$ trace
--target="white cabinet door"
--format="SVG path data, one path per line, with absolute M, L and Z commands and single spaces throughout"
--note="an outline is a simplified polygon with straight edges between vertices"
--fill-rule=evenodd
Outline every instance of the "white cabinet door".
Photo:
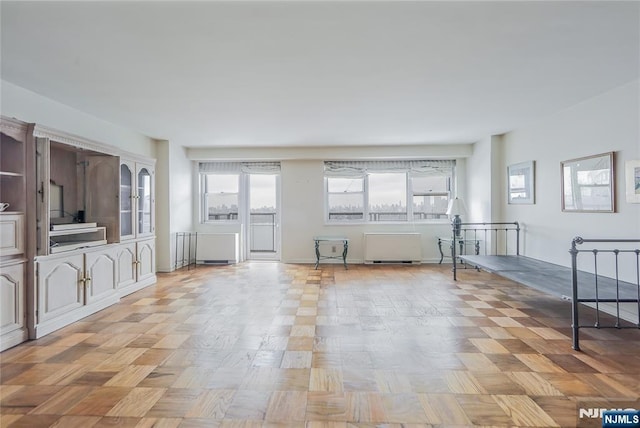
M 117 267 L 117 251 L 114 247 L 109 249 L 97 252 L 90 252 L 85 255 L 86 305 L 114 294 L 116 289 Z
M 120 167 L 120 241 L 136 238 L 154 236 L 155 232 L 155 173 L 154 168 L 151 164 L 137 163 L 121 158 Z
M 117 287 L 121 288 L 129 286 L 137 281 L 137 264 L 136 243 L 131 243 L 127 244 L 122 244 L 118 247 L 117 258 Z
M 155 175 L 153 167 L 149 165 L 140 164 L 136 164 L 136 227 L 137 237 L 149 237 L 154 235 L 155 231 L 155 209 Z
M 37 261 L 38 277 L 38 323 L 57 317 L 84 305 L 84 298 L 85 288 L 83 264 L 84 254 L 78 254 L 61 259 Z
M 137 243 L 137 267 L 138 265 L 137 274 L 137 279 L 139 282 L 155 275 L 155 239 L 150 239 L 152 240 L 141 241 Z
M 24 264 L 17 264 L 15 265 L 2 267 L 0 274 L 0 335 L 4 335 L 11 332 L 24 327 Z
M 120 232 L 121 240 L 125 240 L 135 238 L 135 165 L 136 164 L 121 159 L 120 170 Z

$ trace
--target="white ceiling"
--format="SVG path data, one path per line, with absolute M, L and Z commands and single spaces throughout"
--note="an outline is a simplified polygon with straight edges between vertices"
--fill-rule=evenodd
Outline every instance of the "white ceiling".
M 512 130 L 638 78 L 640 59 L 640 2 L 597 1 L 472 2 L 398 1 L 266 1 L 251 2 L 185 1 L 163 2 L 1 2 L 1 67 L 2 79 L 80 110 L 144 134 L 188 146 L 276 146 L 447 143 L 464 143 Z

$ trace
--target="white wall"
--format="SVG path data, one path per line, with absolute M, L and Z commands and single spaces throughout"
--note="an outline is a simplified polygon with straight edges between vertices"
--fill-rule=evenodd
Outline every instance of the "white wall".
M 175 262 L 175 253 L 176 249 L 175 240 L 175 234 L 178 232 L 189 232 L 194 230 L 193 225 L 192 198 L 197 192 L 192 186 L 192 162 L 186 157 L 186 148 L 176 145 L 170 145 L 169 150 L 170 180 L 169 184 L 170 204 L 169 208 L 170 218 L 170 224 L 169 233 L 171 238 L 169 251 L 172 267 Z
M 162 272 L 168 272 L 172 271 L 172 262 L 170 224 L 171 218 L 170 169 L 170 141 L 162 140 L 156 142 L 156 154 L 157 158 L 155 170 L 155 212 L 156 242 L 156 270 Z
M 77 135 L 98 142 L 114 146 L 125 151 L 149 157 L 155 158 L 155 147 L 154 140 L 148 137 L 65 105 L 8 82 L 0 80 L 1 110 L 2 115 L 15 118 L 24 122 L 40 124 L 63 132 Z
M 462 220 L 465 222 L 487 222 L 492 220 L 492 149 L 492 138 L 488 137 L 474 144 L 474 151 L 472 156 L 467 159 L 466 172 L 467 170 L 467 197 L 465 201 L 468 212 L 467 218 Z
M 503 220 L 518 220 L 524 225 L 524 255 L 567 266 L 570 265 L 569 249 L 572 238 L 579 236 L 586 238 L 640 238 L 640 204 L 629 204 L 625 200 L 624 165 L 626 160 L 640 159 L 640 115 L 639 102 L 640 86 L 637 80 L 553 115 L 543 120 L 504 135 L 503 160 L 500 170 L 505 172 L 507 165 L 532 160 L 536 161 L 535 170 L 536 200 L 534 205 L 507 205 L 505 189 L 502 196 Z M 570 213 L 561 211 L 560 161 L 603 153 L 615 151 L 616 213 Z
M 192 202 L 191 161 L 187 158 L 185 149 L 168 141 L 157 141 L 156 186 L 156 230 L 157 270 L 161 272 L 170 272 L 176 268 L 176 232 L 192 232 Z M 182 241 L 178 251 L 178 259 L 182 260 Z
M 483 139 L 475 143 L 473 155 L 467 159 L 467 184 L 468 188 L 466 201 L 468 212 L 468 217 L 462 221 L 477 222 L 490 222 L 501 221 L 502 215 L 502 205 L 503 191 L 506 181 L 506 172 L 502 169 L 503 141 L 503 135 L 494 135 Z M 506 219 L 506 221 L 513 221 L 513 219 Z
M 420 232 L 422 236 L 423 260 L 429 262 L 436 262 L 441 258 L 437 246 L 437 236 L 450 236 L 450 224 L 448 220 L 425 224 L 356 224 L 344 225 L 326 224 L 324 217 L 324 160 L 333 159 L 433 158 L 455 158 L 459 160 L 459 173 L 462 181 L 459 185 L 458 194 L 464 198 L 465 184 L 464 158 L 471 154 L 473 146 L 466 144 L 445 146 L 435 145 L 388 147 L 351 147 L 252 149 L 233 148 L 210 149 L 193 149 L 188 151 L 190 159 L 199 160 L 281 160 L 281 250 L 281 261 L 291 263 L 315 263 L 315 252 L 312 238 L 316 235 L 344 235 L 350 239 L 348 258 L 349 263 L 363 263 L 363 232 Z M 240 232 L 240 224 L 199 224 L 199 201 L 197 195 L 197 165 L 194 165 L 194 223 L 197 231 L 217 233 Z

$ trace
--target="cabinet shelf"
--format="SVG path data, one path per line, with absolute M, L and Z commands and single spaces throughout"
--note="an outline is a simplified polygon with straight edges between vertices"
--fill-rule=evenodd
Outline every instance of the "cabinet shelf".
M 74 223 L 66 225 L 68 224 L 53 225 L 52 229 L 49 233 L 49 236 L 58 236 L 78 234 L 96 232 L 100 229 L 104 229 L 104 227 L 97 227 L 96 223 Z
M 82 228 L 66 230 L 50 231 L 50 253 L 52 254 L 84 248 L 98 246 L 107 244 L 106 231 L 106 227 L 93 227 L 91 228 Z
M 56 231 L 50 231 L 49 236 L 52 237 L 62 236 L 73 235 L 91 233 L 98 232 L 99 228 L 87 228 L 85 229 L 66 230 Z
M 64 252 L 71 251 L 79 249 L 99 246 L 107 244 L 107 240 L 85 241 L 79 240 L 81 241 L 70 241 L 58 243 L 50 247 L 50 253 L 53 254 Z

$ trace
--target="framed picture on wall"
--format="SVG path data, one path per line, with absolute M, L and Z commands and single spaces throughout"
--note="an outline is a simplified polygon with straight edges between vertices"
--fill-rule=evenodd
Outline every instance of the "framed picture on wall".
M 615 196 L 614 153 L 610 152 L 602 154 L 574 159 L 561 162 L 562 211 L 569 212 L 615 212 Z
M 640 160 L 632 160 L 626 162 L 625 166 L 626 188 L 626 201 L 629 203 L 640 203 Z
M 529 161 L 525 162 L 514 164 L 507 167 L 508 178 L 507 182 L 508 196 L 508 204 L 535 204 L 535 161 Z

